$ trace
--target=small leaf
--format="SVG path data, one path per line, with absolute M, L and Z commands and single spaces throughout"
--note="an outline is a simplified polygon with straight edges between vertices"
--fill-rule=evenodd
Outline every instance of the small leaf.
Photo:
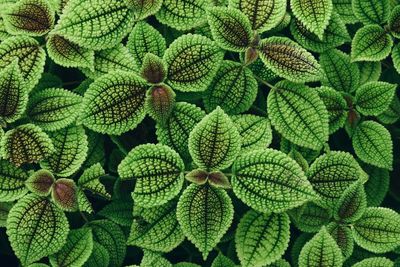
M 123 1 L 113 0 L 91 0 L 83 2 L 79 0 L 69 0 L 61 15 L 55 28 L 54 33 L 60 35 L 73 42 L 83 47 L 97 50 L 101 49 L 110 48 L 118 44 L 127 35 L 133 24 L 133 18 L 128 8 Z
M 81 166 L 84 168 L 88 168 L 93 165 L 97 163 L 101 165 L 105 165 L 105 154 L 104 137 L 101 135 L 97 133 L 90 130 L 86 129 L 86 133 L 88 138 L 88 148 L 87 157 L 83 165 Z
M 206 37 L 200 35 L 186 34 L 176 39 L 165 52 L 164 59 L 168 67 L 167 82 L 174 89 L 186 92 L 199 92 L 203 91 L 208 87 L 218 70 L 223 58 L 223 52 L 215 44 L 215 43 Z
M 229 258 L 225 256 L 221 253 L 218 254 L 218 255 L 213 261 L 211 265 L 211 267 L 237 267 L 237 265 Z M 186 267 L 190 267 L 192 266 L 188 266 Z M 176 267 L 178 267 L 177 265 Z
M 141 66 L 144 58 L 147 53 L 151 53 L 157 56 L 162 57 L 166 49 L 166 42 L 163 36 L 154 28 L 149 24 L 144 21 L 139 21 L 135 26 L 130 34 L 128 38 L 127 47 L 129 51 L 132 55 L 134 59 L 134 62 L 138 68 Z
M 118 199 L 114 200 L 105 206 L 97 214 L 102 216 L 122 226 L 124 226 L 128 227 L 132 225 L 133 218 L 132 215 L 132 211 L 133 203 L 131 199 Z
M 12 5 L 7 9 L 3 15 L 5 25 L 8 32 L 14 35 L 24 34 L 32 36 L 40 36 L 45 34 L 49 32 L 54 26 L 55 16 L 54 12 L 52 8 L 47 0 L 21 0 Z
M 93 247 L 92 252 L 90 256 L 83 266 L 88 267 L 107 266 L 109 266 L 110 257 L 108 251 L 101 245 L 97 242 L 93 241 Z
M 397 73 L 400 73 L 400 44 L 396 44 L 393 48 L 392 51 L 391 56 L 393 63 L 394 68 L 396 69 Z
M 388 27 L 390 30 L 391 34 L 395 37 L 399 39 L 400 37 L 400 6 L 396 5 L 391 11 L 388 22 Z
M 380 77 L 382 70 L 381 66 L 381 62 L 371 62 L 366 61 L 362 62 L 358 62 L 358 64 L 360 72 L 360 85 L 372 81 L 378 81 Z
M 360 72 L 356 63 L 351 63 L 350 57 L 346 54 L 341 51 L 336 49 L 331 50 L 327 51 L 320 56 L 320 64 L 326 75 L 327 80 L 322 82 L 323 84 L 331 87 L 338 91 L 350 92 L 354 92 L 359 86 L 359 82 Z
M 399 227 L 400 221 L 400 215 L 396 212 L 390 209 L 381 207 L 377 208 L 369 207 L 371 208 L 367 208 L 361 219 L 354 224 L 352 229 L 355 242 L 363 248 L 376 253 L 385 253 L 394 249 L 400 245 L 400 231 Z
M 237 227 L 235 237 L 236 250 L 242 266 L 265 266 L 281 258 L 288 246 L 290 235 L 290 222 L 289 217 L 285 213 L 277 214 L 263 214 L 250 209 L 242 218 Z
M 233 219 L 233 206 L 230 198 L 226 192 L 222 189 L 212 187 L 208 185 L 200 185 L 192 184 L 185 189 L 179 200 L 177 208 L 177 218 L 182 230 L 186 236 L 201 252 L 204 260 L 206 259 L 209 253 L 217 244 L 228 229 Z
M 100 181 L 99 178 L 104 175 L 105 175 L 105 172 L 100 163 L 97 163 L 86 169 L 80 177 L 77 183 L 80 188 L 87 190 L 100 195 L 106 198 L 110 198 L 111 196 L 106 190 L 104 186 Z
M 203 98 L 205 107 L 207 111 L 213 111 L 218 105 L 228 114 L 239 114 L 248 110 L 256 99 L 258 88 L 257 80 L 255 79 L 251 70 L 245 67 L 240 63 L 232 61 L 224 60 L 208 89 L 205 93 Z
M 87 260 L 90 256 L 92 252 L 93 246 L 93 240 L 91 228 L 85 227 L 75 230 L 71 230 L 68 235 L 66 243 L 58 252 L 50 256 L 49 259 L 52 266 L 66 267 L 69 266 L 82 266 Z
M 384 82 L 378 81 L 376 82 L 368 82 L 361 86 L 357 89 L 354 102 L 355 102 L 356 108 L 361 114 L 366 115 L 372 115 L 376 116 L 382 113 L 389 108 L 390 103 L 394 97 L 397 85 Z
M 369 164 L 382 168 L 390 170 L 392 169 L 393 159 L 393 146 L 390 134 L 386 128 L 380 124 L 376 122 L 372 121 L 365 121 L 358 125 L 352 137 L 352 144 L 356 154 L 361 160 Z
M 336 242 L 333 238 L 327 231 L 325 227 L 322 227 L 320 231 L 309 241 L 306 243 L 301 251 L 299 259 L 299 267 L 309 267 L 332 266 L 342 266 L 343 259 L 341 251 Z
M 141 78 L 135 74 L 126 72 L 116 71 L 102 76 L 90 85 L 84 96 L 83 104 L 84 110 L 81 118 L 85 126 L 97 132 L 119 135 L 130 130 L 135 128 L 143 119 L 145 115 L 144 105 L 147 83 Z
M 35 91 L 30 97 L 26 113 L 33 123 L 47 131 L 55 131 L 66 127 L 73 123 L 81 112 L 82 108 L 82 97 L 65 89 L 57 88 L 49 88 Z
M 11 64 L 4 68 L 0 73 L 0 117 L 6 122 L 10 123 L 15 121 L 21 117 L 25 110 L 28 100 L 28 88 L 24 81 L 24 79 L 19 68 L 17 60 L 14 60 Z
M 369 175 L 368 179 L 364 185 L 365 189 L 365 194 L 366 192 L 368 206 L 379 206 L 383 201 L 389 189 L 390 178 L 389 171 L 368 165 L 365 164 L 363 167 Z
M 140 266 L 146 267 L 149 266 L 169 267 L 173 267 L 173 265 L 158 252 L 156 252 L 149 250 L 144 250 L 142 261 L 141 260 Z
M 264 148 L 268 147 L 272 142 L 272 131 L 270 123 L 267 118 L 249 114 L 244 114 L 240 115 L 230 117 L 237 128 L 241 137 L 242 144 L 241 149 L 243 153 L 251 151 L 255 149 Z
M 94 211 L 92 207 L 92 205 L 89 200 L 85 194 L 82 189 L 78 188 L 77 194 L 77 198 L 78 206 L 79 211 L 84 212 L 88 212 L 86 213 L 92 214 Z
M 321 148 L 328 140 L 329 121 L 328 117 L 328 113 L 323 101 L 319 97 L 317 92 L 311 88 L 307 86 L 286 81 L 282 81 L 277 83 L 269 93 L 267 102 L 268 106 L 268 114 L 272 124 L 277 131 L 290 141 L 298 145 L 317 150 Z
M 207 182 L 209 173 L 208 172 L 201 169 L 196 169 L 191 171 L 185 175 L 186 180 L 196 184 L 201 185 L 205 184 Z
M 28 172 L 27 172 L 20 168 L 15 167 L 14 165 L 4 160 L 0 160 L 0 197 L 1 201 L 7 202 L 16 200 L 22 197 L 27 193 L 27 189 L 25 187 L 25 183 L 29 176 Z
M 395 266 L 393 262 L 389 259 L 384 257 L 372 257 L 360 261 L 353 265 L 351 266 L 354 267 L 372 267 L 377 266 L 375 267 L 382 266 L 389 267 L 393 267 Z
M 333 8 L 332 0 L 290 0 L 290 6 L 292 10 L 295 17 L 302 22 L 303 25 L 310 31 L 314 33 L 321 39 L 327 26 L 328 26 L 331 16 Z
M 61 209 L 65 211 L 71 211 L 69 212 L 76 211 L 78 208 L 78 203 L 77 199 L 78 189 L 75 183 L 72 179 L 63 178 L 59 178 L 52 186 L 51 197 L 55 204 Z
M 56 175 L 62 177 L 67 177 L 73 174 L 79 170 L 85 160 L 87 154 L 88 146 L 87 137 L 84 128 L 80 126 L 71 126 L 55 132 L 48 133 L 55 147 L 55 151 L 40 164 L 42 168 L 47 169 L 51 171 Z
M 234 8 L 222 7 L 213 7 L 208 10 L 207 13 L 208 20 L 213 38 L 220 47 L 227 50 L 238 52 L 243 52 L 246 48 L 250 46 L 252 41 L 253 37 L 252 27 L 248 18 L 248 17 L 239 10 Z
M 163 82 L 166 76 L 167 71 L 167 67 L 164 61 L 159 57 L 151 53 L 147 53 L 143 59 L 142 66 L 140 72 L 141 76 L 149 82 L 149 83 L 156 84 Z
M 124 0 L 124 1 L 131 11 L 135 20 L 136 21 L 140 21 L 148 17 L 157 13 L 161 7 L 163 3 L 163 0 L 143 0 L 139 1 L 135 0 Z
M 239 10 L 248 17 L 249 21 L 250 21 L 252 30 L 256 30 L 260 33 L 271 29 L 278 25 L 283 19 L 285 15 L 287 4 L 285 0 L 270 1 L 270 0 L 253 1 L 251 0 L 229 0 L 229 6 Z
M 226 189 L 230 189 L 231 187 L 231 185 L 227 176 L 223 173 L 219 171 L 213 171 L 215 172 L 210 172 L 208 175 L 208 180 L 209 184 L 215 187 L 223 188 Z
M 366 194 L 364 190 L 363 182 L 359 180 L 355 183 L 351 185 L 346 189 L 343 192 L 335 208 L 334 217 L 336 220 L 341 221 L 348 223 L 354 222 L 361 218 L 367 207 Z
M 151 89 L 147 91 L 146 96 L 145 108 L 148 114 L 158 123 L 162 125 L 165 125 L 174 108 L 175 104 L 175 92 L 168 86 L 164 84 L 156 85 L 151 88 Z
M 48 37 L 46 45 L 47 51 L 50 57 L 55 63 L 64 67 L 73 67 L 94 68 L 94 54 L 93 50 L 86 48 L 81 47 L 78 45 L 59 35 L 53 34 Z
M 233 190 L 237 197 L 252 208 L 261 212 L 281 212 L 299 206 L 312 199 L 316 196 L 310 184 L 307 180 L 300 166 L 292 159 L 285 154 L 279 151 L 271 149 L 260 149 L 239 156 L 235 162 L 232 168 L 233 175 L 231 179 Z
M 353 254 L 354 246 L 354 240 L 353 238 L 351 229 L 347 226 L 342 224 L 338 224 L 334 222 L 328 224 L 326 228 L 328 232 L 334 239 L 341 250 L 344 259 L 348 258 Z
M 12 247 L 16 255 L 20 260 L 23 265 L 27 265 L 56 252 L 65 244 L 69 229 L 68 221 L 64 213 L 60 210 L 51 202 L 47 198 L 36 196 L 33 194 L 29 194 L 16 203 L 10 211 L 7 220 L 7 234 Z
M 134 220 L 132 225 L 130 234 L 127 243 L 130 245 L 134 245 L 155 251 L 168 252 L 175 248 L 184 240 L 184 236 L 180 226 L 179 225 L 176 216 L 176 203 L 170 202 L 160 206 L 149 208 L 142 208 L 135 205 L 134 212 L 134 216 L 140 216 L 141 218 Z
M 390 5 L 389 0 L 352 0 L 352 8 L 355 15 L 363 24 L 383 24 L 388 20 L 390 12 Z
M 385 59 L 390 53 L 393 45 L 393 41 L 391 37 L 384 29 L 377 25 L 367 25 L 357 31 L 352 41 L 351 48 L 351 61 L 379 61 Z
M 260 57 L 267 67 L 280 76 L 291 81 L 301 82 L 320 80 L 321 72 L 320 66 L 311 53 L 307 51 L 298 44 L 286 37 L 271 37 L 261 41 L 259 48 Z
M 337 12 L 340 16 L 344 23 L 348 24 L 357 22 L 358 20 L 355 16 L 353 12 L 352 5 L 352 0 L 332 0 L 333 6 L 333 10 Z
M 35 163 L 41 160 L 50 156 L 54 149 L 54 147 L 51 140 L 46 133 L 45 133 L 37 126 L 33 124 L 25 124 L 14 128 L 14 129 L 8 131 L 3 137 L 0 142 L 0 155 L 5 159 L 11 161 L 14 165 L 19 166 L 24 163 Z
M 312 202 L 309 202 L 289 212 L 292 217 L 291 217 L 294 224 L 300 231 L 310 233 L 315 233 L 319 231 L 321 227 L 328 224 L 332 218 L 332 213 L 329 209 L 322 207 L 322 206 Z
M 239 133 L 230 118 L 221 108 L 217 107 L 214 111 L 210 113 L 201 120 L 190 133 L 189 138 L 189 151 L 195 164 L 201 168 L 207 170 L 221 170 L 227 168 L 232 164 L 240 150 L 241 144 Z
M 136 147 L 132 150 L 127 155 L 118 166 L 118 172 L 122 180 L 131 179 L 135 179 L 136 183 L 132 196 L 136 204 L 145 207 L 151 207 L 163 204 L 175 197 L 180 191 L 182 187 L 184 179 L 183 170 L 184 172 L 184 163 L 178 154 L 173 150 L 167 146 L 158 144 L 145 144 Z
M 42 169 L 37 171 L 30 175 L 30 176 L 25 182 L 25 184 L 29 191 L 38 195 L 43 196 L 47 196 L 50 194 L 52 185 L 55 181 L 54 175 L 50 172 L 47 170 Z

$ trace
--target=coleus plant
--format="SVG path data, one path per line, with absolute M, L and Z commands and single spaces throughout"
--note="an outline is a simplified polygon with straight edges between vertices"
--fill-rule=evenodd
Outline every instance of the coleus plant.
M 394 266 L 399 264 L 400 242 L 399 214 L 398 151 L 400 104 L 397 90 L 400 68 L 400 3 L 396 0 L 192 0 L 0 0 L 0 222 L 1 254 L 16 266 L 245 266 Z

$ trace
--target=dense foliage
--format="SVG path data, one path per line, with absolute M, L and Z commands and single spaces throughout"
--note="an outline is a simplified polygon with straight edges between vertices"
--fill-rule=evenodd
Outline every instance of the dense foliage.
M 216 267 L 341 267 L 400 267 L 400 105 L 398 85 L 400 81 L 400 0 L 0 0 L 0 266 L 57 267 L 102 266 L 181 267 L 211 266 Z

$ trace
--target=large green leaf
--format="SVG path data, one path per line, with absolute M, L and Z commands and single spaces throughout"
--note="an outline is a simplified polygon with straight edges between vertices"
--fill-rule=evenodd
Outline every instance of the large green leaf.
M 391 209 L 379 207 L 380 208 L 371 207 L 366 209 L 365 213 L 363 215 L 353 226 L 353 235 L 356 243 L 363 248 L 376 253 L 386 253 L 400 246 L 400 231 L 399 227 L 400 221 L 400 215 Z
M 113 0 L 88 0 L 84 1 L 78 0 L 69 0 L 61 15 L 59 20 L 54 30 L 54 32 L 79 45 L 85 47 L 98 50 L 112 47 L 119 43 L 128 33 L 133 25 L 133 17 L 129 9 L 123 1 Z
M 102 76 L 90 85 L 84 96 L 83 105 L 84 108 L 81 117 L 84 125 L 97 132 L 118 135 L 135 128 L 143 119 L 145 115 L 144 103 L 147 85 L 146 81 L 133 73 L 116 71 Z
M 221 170 L 227 168 L 232 164 L 240 150 L 241 146 L 240 134 L 229 117 L 221 108 L 217 107 L 214 111 L 205 116 L 194 128 L 190 133 L 189 138 L 189 151 L 195 164 L 199 167 L 207 170 Z
M 268 115 L 274 128 L 288 140 L 298 145 L 316 150 L 320 149 L 328 140 L 329 124 L 329 120 L 328 113 L 323 101 L 319 97 L 317 92 L 311 88 L 307 86 L 286 81 L 282 81 L 277 83 L 268 95 Z
M 221 51 L 215 43 L 208 38 L 200 35 L 186 34 L 176 39 L 165 52 L 164 59 L 168 67 L 167 81 L 173 89 L 183 91 L 196 92 L 203 91 L 208 87 L 218 70 L 223 58 L 223 51 Z
M 213 81 L 204 95 L 204 103 L 206 110 L 210 111 L 219 106 L 228 114 L 238 114 L 248 110 L 251 106 L 256 98 L 258 90 L 258 86 L 257 81 L 254 77 L 250 69 L 244 67 L 241 63 L 225 60 L 219 69 Z
M 81 102 L 82 104 L 82 97 L 65 89 L 57 88 L 49 88 L 36 91 L 30 96 L 26 113 L 33 123 L 38 126 L 47 131 L 55 131 L 70 125 L 76 120 L 82 109 Z
M 66 217 L 63 212 L 56 207 L 52 202 L 46 198 L 37 196 L 33 194 L 29 194 L 16 203 L 9 213 L 7 221 L 7 234 L 12 247 L 16 255 L 23 265 L 27 265 L 56 252 L 65 244 L 69 229 L 69 225 Z
M 264 266 L 273 262 L 281 258 L 285 251 L 288 245 L 290 237 L 290 222 L 289 217 L 286 213 L 276 214 L 270 214 L 260 213 L 250 209 L 242 218 L 237 227 L 235 237 L 236 250 L 242 266 L 256 267 L 257 266 Z
M 389 131 L 385 127 L 378 123 L 374 121 L 365 121 L 360 124 L 356 128 L 352 137 L 352 141 L 353 147 L 357 156 L 363 161 L 369 164 L 382 168 L 390 170 L 392 169 L 393 159 L 393 146 L 391 137 Z
M 322 39 L 325 30 L 329 23 L 333 9 L 333 5 L 331 0 L 291 0 L 290 2 L 291 8 L 295 17 L 310 31 L 314 33 L 321 39 Z
M 86 169 L 80 177 L 77 184 L 83 189 L 88 190 L 96 194 L 98 194 L 106 198 L 110 198 L 110 195 L 106 190 L 104 186 L 100 181 L 99 178 L 104 175 L 105 175 L 105 172 L 100 163 L 97 163 Z
M 316 195 L 300 166 L 292 159 L 285 154 L 279 151 L 271 149 L 260 149 L 239 156 L 235 162 L 232 168 L 233 175 L 231 181 L 234 193 L 246 204 L 258 211 L 263 212 L 281 212 L 301 205 L 310 200 L 314 199 Z
M 28 191 L 25 185 L 25 181 L 29 178 L 29 173 L 20 168 L 15 167 L 14 165 L 4 160 L 0 160 L 0 197 L 1 201 L 7 202 L 9 201 L 13 201 L 20 198 L 25 195 Z
M 24 112 L 28 101 L 28 89 L 20 70 L 19 71 L 18 61 L 14 60 L 11 64 L 4 68 L 0 73 L 0 118 L 9 123 L 13 122 L 20 118 Z
M 306 243 L 301 251 L 299 259 L 299 267 L 311 267 L 332 266 L 336 267 L 342 266 L 343 260 L 342 254 L 340 249 L 331 235 L 327 231 L 324 226 L 311 240 Z
M 366 195 L 363 184 L 363 180 L 359 180 L 351 185 L 343 191 L 342 195 L 339 199 L 335 208 L 334 214 L 334 218 L 338 221 L 346 222 L 350 223 L 356 221 L 361 218 L 367 206 Z
M 320 66 L 311 53 L 310 53 L 295 42 L 286 37 L 271 37 L 261 41 L 259 47 L 259 53 L 262 60 L 272 71 L 286 79 L 296 82 L 320 80 L 321 72 Z
M 390 12 L 390 0 L 352 0 L 352 8 L 356 17 L 364 24 L 383 24 L 388 20 Z
M 230 226 L 233 219 L 233 206 L 230 198 L 224 189 L 216 188 L 207 184 L 203 185 L 192 184 L 185 189 L 179 200 L 177 208 L 177 218 L 183 232 L 186 236 L 200 251 L 202 253 L 203 259 L 206 259 L 209 253 L 217 244 Z
M 387 110 L 394 97 L 397 85 L 380 81 L 375 82 L 369 82 L 364 84 L 357 89 L 354 102 L 355 102 L 356 108 L 361 114 L 366 115 L 373 115 L 375 116 L 380 114 Z
M 47 134 L 43 132 L 41 128 L 33 124 L 24 124 L 6 132 L 0 142 L 0 156 L 3 158 L 8 160 L 14 164 L 14 165 L 19 166 L 24 163 L 34 163 L 38 162 L 43 159 L 49 157 L 54 150 L 54 147 L 51 140 Z
M 132 150 L 127 155 L 118 166 L 118 172 L 122 180 L 131 179 L 135 179 L 136 183 L 132 196 L 136 204 L 145 207 L 150 207 L 163 204 L 175 197 L 180 191 L 182 187 L 184 179 L 183 175 L 184 167 L 184 163 L 178 154 L 172 149 L 167 146 L 159 144 L 145 144 L 136 147 Z
M 208 22 L 210 26 L 211 32 L 214 39 L 221 48 L 232 51 L 241 52 L 245 50 L 251 43 L 253 38 L 252 27 L 250 22 L 246 15 L 239 10 L 234 8 L 222 7 L 214 7 L 209 9 L 207 14 L 208 18 Z
M 350 23 L 354 23 L 358 21 L 353 12 L 352 5 L 352 0 L 332 0 L 333 6 L 333 10 L 337 12 L 340 16 L 344 23 L 345 22 L 346 24 Z
M 68 177 L 78 171 L 85 160 L 87 154 L 88 146 L 87 137 L 84 128 L 80 126 L 75 125 L 53 132 L 49 133 L 50 138 L 51 138 L 55 148 L 55 151 L 41 163 L 42 168 L 50 170 L 58 176 L 63 177 Z

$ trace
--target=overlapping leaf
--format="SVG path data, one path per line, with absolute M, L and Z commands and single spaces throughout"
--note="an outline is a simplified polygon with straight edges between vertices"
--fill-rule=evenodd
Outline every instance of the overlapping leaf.
M 29 191 L 36 194 L 37 195 L 43 196 L 47 196 L 50 194 L 52 185 L 55 181 L 55 177 L 50 171 L 43 169 L 37 171 L 30 175 L 28 179 L 25 181 L 25 185 Z
M 334 213 L 334 218 L 339 221 L 348 222 L 350 223 L 356 221 L 361 218 L 367 206 L 366 194 L 364 190 L 363 184 L 364 183 L 360 180 L 355 183 L 351 185 L 345 190 L 343 192 L 339 200 L 336 205 Z
M 361 85 L 367 82 L 374 81 L 378 81 L 380 77 L 382 70 L 381 62 L 377 62 L 366 61 L 362 62 L 358 62 L 358 64 L 360 72 L 360 82 L 359 84 Z
M 52 185 L 51 196 L 52 201 L 56 204 L 57 207 L 64 211 L 72 212 L 77 211 L 79 207 L 78 200 L 78 189 L 73 179 L 61 178 L 56 180 L 54 184 Z
M 394 97 L 397 85 L 384 82 L 378 81 L 376 82 L 370 82 L 366 83 L 358 88 L 356 92 L 355 99 L 355 104 L 359 112 L 364 115 L 378 115 L 382 113 L 387 110 Z
M 78 181 L 78 186 L 79 186 L 83 189 L 88 190 L 92 192 L 100 195 L 106 198 L 110 198 L 109 194 L 106 190 L 103 184 L 102 185 L 99 179 L 101 176 L 105 175 L 105 172 L 100 163 L 97 163 L 86 169 L 80 177 Z
M 352 0 L 332 0 L 333 6 L 333 10 L 337 12 L 340 16 L 344 23 L 348 24 L 349 23 L 353 23 L 357 22 L 357 18 L 355 16 L 353 12 L 352 5 Z
M 393 262 L 389 259 L 384 257 L 372 257 L 360 261 L 353 265 L 353 267 L 363 267 L 378 266 L 393 267 L 395 266 Z
M 111 201 L 110 203 L 103 207 L 104 208 L 97 213 L 97 214 L 102 216 L 122 226 L 126 226 L 127 227 L 131 226 L 132 224 L 133 219 L 132 212 L 133 203 L 131 199 L 122 198 L 120 199 L 116 199 Z
M 332 213 L 330 210 L 312 202 L 309 202 L 291 211 L 290 215 L 294 224 L 297 228 L 303 232 L 307 232 L 312 233 L 318 232 L 321 228 L 323 226 L 329 223 L 332 217 Z
M 389 28 L 392 35 L 397 38 L 400 38 L 400 6 L 395 6 L 391 12 L 389 17 L 388 24 Z
M 383 24 L 388 20 L 390 12 L 390 5 L 389 0 L 352 0 L 352 7 L 354 14 L 362 23 L 367 24 Z
M 328 232 L 334 239 L 341 250 L 344 259 L 348 258 L 353 254 L 354 246 L 354 240 L 353 238 L 351 229 L 346 225 L 342 224 L 338 224 L 335 222 L 333 222 L 326 226 L 326 228 Z
M 364 164 L 363 168 L 369 176 L 368 181 L 364 184 L 365 194 L 366 192 L 368 206 L 379 206 L 383 201 L 389 189 L 390 177 L 388 170 L 383 169 Z
M 110 258 L 110 256 L 107 250 L 102 245 L 95 241 L 93 241 L 93 247 L 92 252 L 90 256 L 83 266 L 88 267 L 105 266 L 109 266 Z
M 22 197 L 28 192 L 25 186 L 25 182 L 29 176 L 28 172 L 27 172 L 22 169 L 16 167 L 12 164 L 4 160 L 0 160 L 0 199 L 5 202 L 9 201 L 13 201 Z
M 131 10 L 133 14 L 135 20 L 138 21 L 142 20 L 149 16 L 153 15 L 157 13 L 161 7 L 163 3 L 163 0 L 143 0 L 139 1 L 135 0 L 124 0 L 124 1 Z

